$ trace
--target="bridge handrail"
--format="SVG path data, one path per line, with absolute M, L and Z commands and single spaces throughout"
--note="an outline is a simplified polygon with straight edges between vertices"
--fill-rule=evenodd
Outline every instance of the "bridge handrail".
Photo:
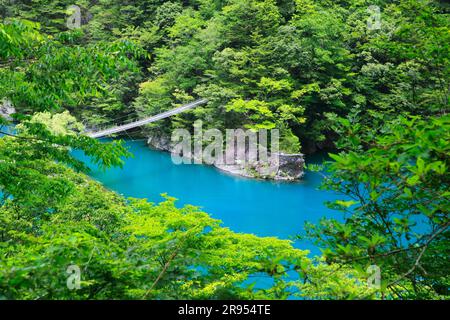
M 88 136 L 94 138 L 98 138 L 127 130 L 137 127 L 162 119 L 166 118 L 172 115 L 180 113 L 184 111 L 206 103 L 208 99 L 200 99 L 195 101 L 179 107 L 163 112 L 159 114 L 126 124 L 117 126 L 91 133 L 88 133 Z

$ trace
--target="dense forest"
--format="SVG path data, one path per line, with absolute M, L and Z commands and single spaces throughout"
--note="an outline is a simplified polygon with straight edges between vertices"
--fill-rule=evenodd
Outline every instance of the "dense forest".
M 0 115 L 0 298 L 11 299 L 285 299 L 295 297 L 310 299 L 448 299 L 450 284 L 450 175 L 449 56 L 450 30 L 449 7 L 445 1 L 393 0 L 196 0 L 176 1 L 142 0 L 130 1 L 104 0 L 0 0 L 0 100 L 15 108 L 15 113 Z M 105 143 L 82 134 L 86 128 L 98 128 L 165 111 L 200 98 L 208 98 L 208 104 L 143 127 L 140 134 L 168 136 L 176 128 L 192 129 L 193 122 L 200 119 L 209 128 L 280 129 L 282 152 L 308 154 L 327 149 L 332 159 L 322 167 L 310 165 L 307 169 L 324 174 L 323 188 L 342 194 L 342 199 L 326 205 L 342 213 L 343 219 L 324 219 L 318 224 L 299 225 L 295 241 L 314 241 L 322 250 L 322 256 L 314 257 L 292 246 L 292 241 L 233 232 L 195 206 L 177 207 L 169 194 L 159 205 L 143 199 L 126 199 L 88 177 L 89 167 L 70 153 L 74 149 L 81 150 L 102 168 L 120 167 L 131 155 L 120 139 Z M 80 290 L 68 290 L 66 268 L 71 265 L 81 266 L 82 278 Z M 367 267 L 375 265 L 382 271 L 381 286 L 367 286 Z M 270 285 L 261 287 L 251 280 L 256 277 L 270 278 Z M 76 8 L 80 8 L 80 27 L 71 27 Z

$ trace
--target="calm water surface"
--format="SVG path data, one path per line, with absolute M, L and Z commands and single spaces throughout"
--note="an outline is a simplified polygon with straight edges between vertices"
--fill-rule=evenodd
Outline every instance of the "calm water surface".
M 159 202 L 164 199 L 159 194 L 164 193 L 179 199 L 177 205 L 191 204 L 198 206 L 213 217 L 222 221 L 225 226 L 236 232 L 252 233 L 261 236 L 275 236 L 286 240 L 302 232 L 305 221 L 317 222 L 323 216 L 336 216 L 336 212 L 325 207 L 323 201 L 338 199 L 337 194 L 317 189 L 321 181 L 321 176 L 317 173 L 307 173 L 302 181 L 294 183 L 263 181 L 238 177 L 224 173 L 211 166 L 197 165 L 176 165 L 172 163 L 170 154 L 149 149 L 143 141 L 126 141 L 126 145 L 135 157 L 127 159 L 123 169 L 115 168 L 102 171 L 92 167 L 91 176 L 112 190 L 129 197 L 147 198 L 150 202 Z M 298 248 L 310 250 L 313 255 L 321 252 L 310 243 L 296 241 L 294 245 Z M 320 156 L 306 158 L 308 163 L 320 163 L 322 160 Z

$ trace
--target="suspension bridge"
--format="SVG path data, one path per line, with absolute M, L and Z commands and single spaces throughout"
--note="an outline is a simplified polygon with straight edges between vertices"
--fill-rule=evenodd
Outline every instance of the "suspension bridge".
M 193 102 L 184 105 L 156 115 L 139 120 L 129 123 L 111 127 L 106 129 L 95 132 L 91 132 L 87 133 L 88 136 L 94 138 L 99 138 L 128 130 L 138 127 L 172 116 L 194 108 L 207 102 L 207 99 L 200 99 Z

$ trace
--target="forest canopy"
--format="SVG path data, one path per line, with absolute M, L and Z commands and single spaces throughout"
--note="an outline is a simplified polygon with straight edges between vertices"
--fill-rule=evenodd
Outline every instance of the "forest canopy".
M 446 1 L 388 0 L 288 0 L 92 1 L 50 0 L 0 0 L 0 96 L 3 106 L 13 105 L 15 113 L 0 115 L 0 298 L 15 299 L 221 299 L 285 299 L 292 296 L 314 299 L 449 299 L 449 229 L 450 167 L 449 68 L 450 20 Z M 144 127 L 141 134 L 167 136 L 176 128 L 192 129 L 193 122 L 201 119 L 207 128 L 280 129 L 282 152 L 310 154 L 320 150 L 330 151 L 332 160 L 322 168 L 311 166 L 310 170 L 326 170 L 323 187 L 342 194 L 344 198 L 327 205 L 344 214 L 344 219 L 325 219 L 317 225 L 307 224 L 297 241 L 312 239 L 322 250 L 322 256 L 314 258 L 292 246 L 292 241 L 235 233 L 194 206 L 178 208 L 170 195 L 159 205 L 143 199 L 125 199 L 88 178 L 89 167 L 72 155 L 71 149 L 81 150 L 102 168 L 121 166 L 130 154 L 119 139 L 107 144 L 83 135 L 85 130 L 157 114 L 202 97 L 208 99 L 208 104 Z M 81 290 L 69 291 L 65 285 L 67 266 L 80 265 L 84 275 Z M 383 268 L 383 279 L 379 288 L 367 286 L 367 268 L 373 265 Z M 80 25 L 75 29 L 69 22 L 73 15 L 72 4 L 80 9 Z M 271 285 L 261 288 L 255 279 L 270 278 Z

